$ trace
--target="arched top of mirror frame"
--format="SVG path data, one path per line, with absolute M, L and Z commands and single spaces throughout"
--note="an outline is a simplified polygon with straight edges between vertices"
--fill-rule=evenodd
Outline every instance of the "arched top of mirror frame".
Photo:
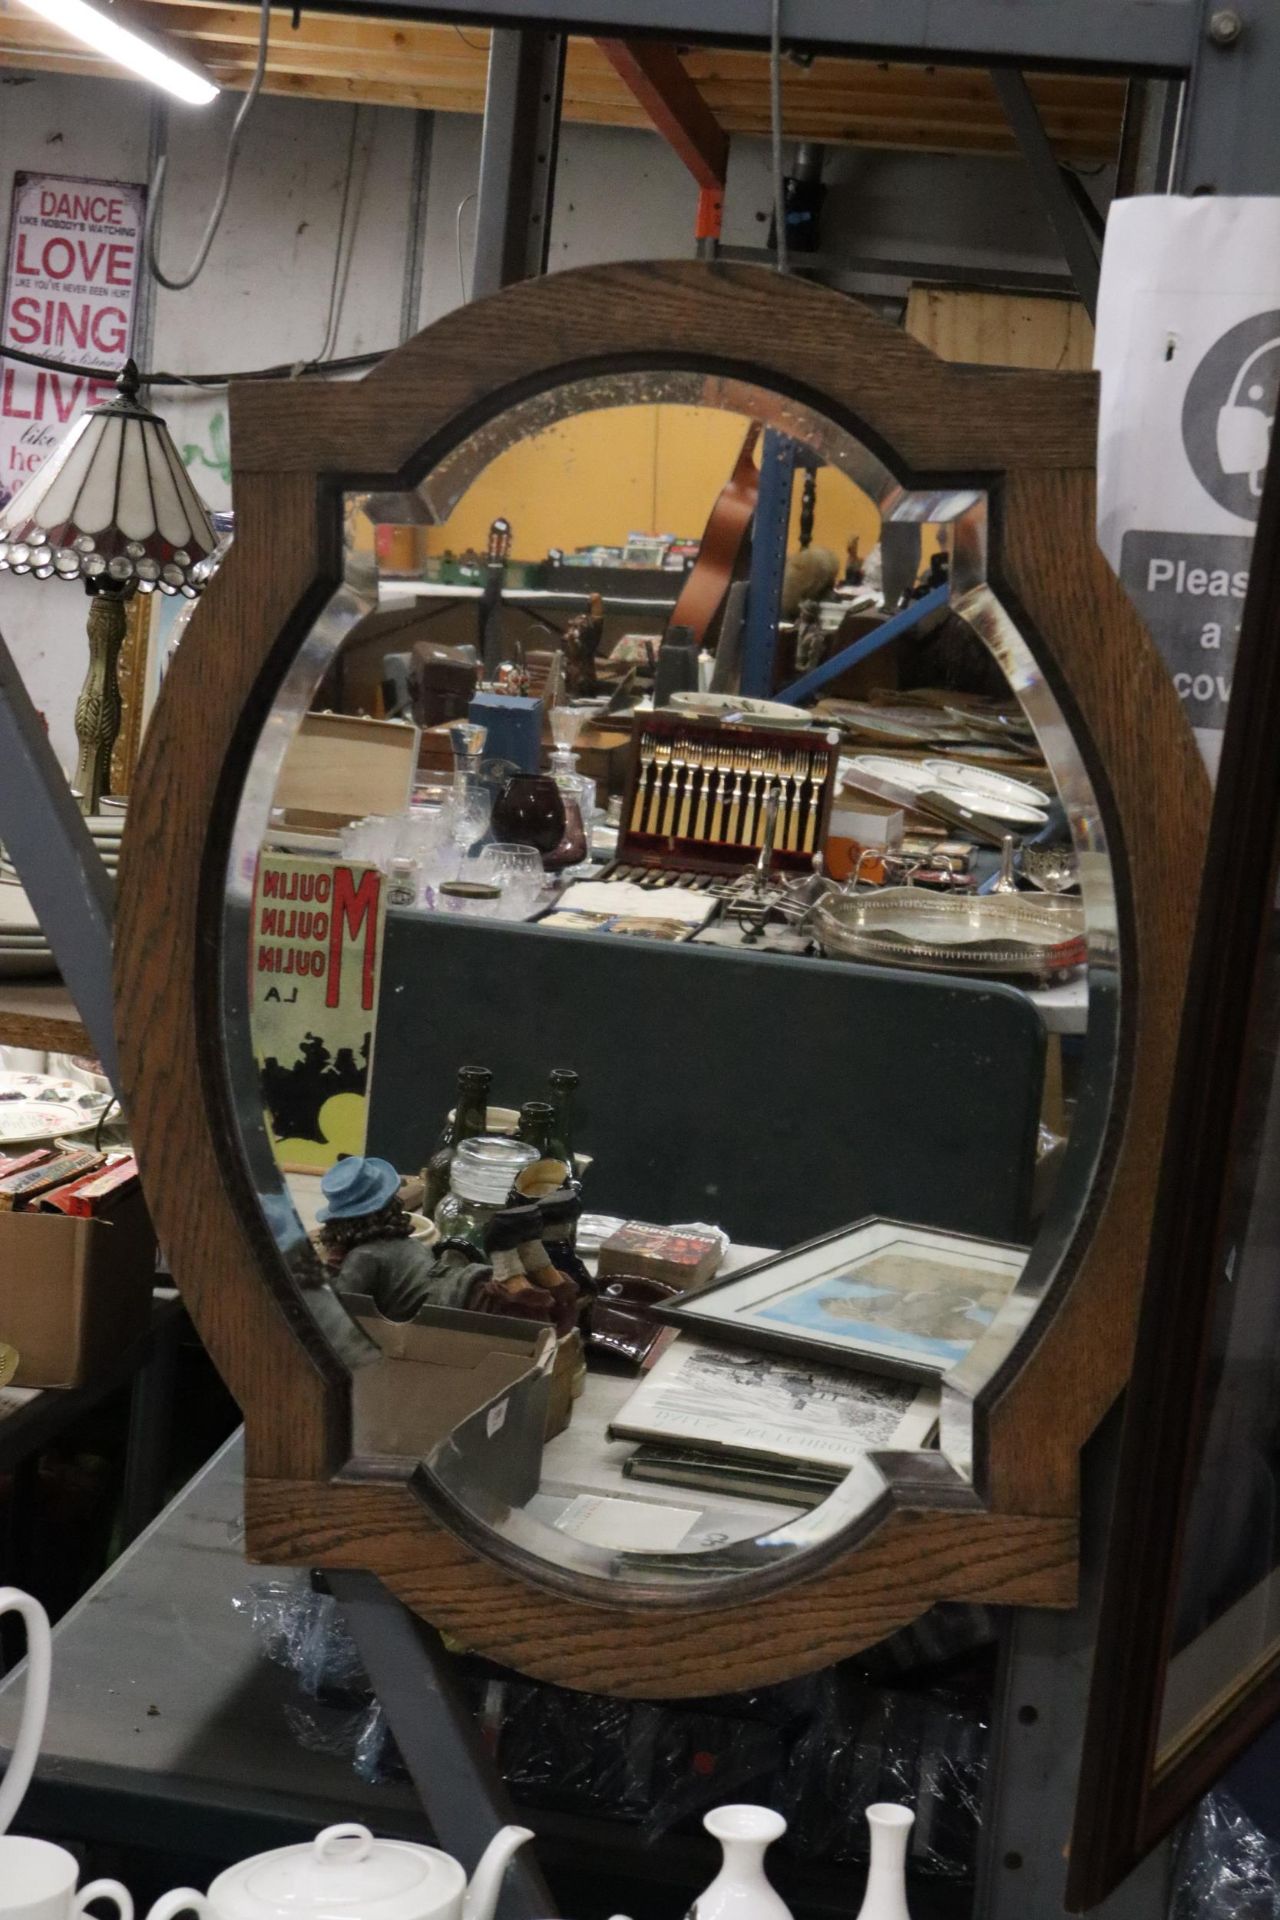
M 1126 1377 L 1207 808 L 1204 775 L 1164 667 L 1093 541 L 1093 377 L 954 368 L 844 298 L 755 270 L 666 264 L 558 274 L 449 316 L 392 356 L 364 381 L 335 387 L 241 386 L 231 398 L 237 539 L 171 672 L 138 775 L 123 860 L 118 975 L 122 1063 L 146 1184 L 177 1280 L 248 1422 L 248 1539 L 261 1558 L 371 1567 L 422 1613 L 478 1649 L 555 1680 L 622 1691 L 696 1692 L 782 1677 L 866 1645 L 942 1598 L 1067 1605 L 1074 1595 L 1077 1452 Z M 236 1139 L 221 1047 L 217 942 L 232 821 L 253 747 L 303 638 L 339 583 L 336 495 L 345 489 L 394 490 L 448 469 L 448 455 L 504 410 L 612 370 L 708 373 L 799 401 L 857 437 L 889 480 L 875 490 L 893 509 L 893 488 L 987 494 L 993 531 L 988 578 L 1028 641 L 1088 761 L 1115 866 L 1122 959 L 1114 1091 L 1089 1202 L 1042 1252 L 1056 1270 L 1046 1302 L 1015 1358 L 974 1393 L 971 1477 L 943 1457 L 906 1456 L 857 1534 L 760 1576 L 760 1585 L 649 1608 L 558 1591 L 551 1631 L 534 1571 L 495 1565 L 477 1538 L 443 1529 L 408 1487 L 344 1481 L 347 1382 L 302 1309 L 262 1222 Z M 152 1007 L 145 1036 L 130 1007 Z

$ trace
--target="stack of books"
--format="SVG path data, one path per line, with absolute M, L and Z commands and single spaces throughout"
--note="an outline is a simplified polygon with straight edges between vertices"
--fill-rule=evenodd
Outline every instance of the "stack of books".
M 805 1360 L 703 1344 L 682 1336 L 666 1350 L 610 1423 L 609 1438 L 641 1442 L 622 1469 L 630 1478 L 812 1507 L 820 1503 L 867 1453 L 882 1449 L 915 1450 L 930 1445 L 937 1433 L 939 1387 L 814 1365 Z

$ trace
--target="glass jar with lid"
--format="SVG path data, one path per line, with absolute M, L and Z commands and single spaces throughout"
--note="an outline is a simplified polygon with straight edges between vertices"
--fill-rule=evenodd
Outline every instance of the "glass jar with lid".
M 462 1141 L 456 1148 L 450 1170 L 450 1189 L 435 1209 L 434 1220 L 444 1238 L 465 1239 L 483 1253 L 486 1230 L 491 1220 L 504 1208 L 518 1175 L 538 1158 L 537 1148 L 524 1142 L 503 1137 L 484 1135 Z

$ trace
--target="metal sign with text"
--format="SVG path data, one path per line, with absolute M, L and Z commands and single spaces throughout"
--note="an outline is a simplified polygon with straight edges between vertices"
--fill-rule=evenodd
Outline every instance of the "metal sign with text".
M 142 184 L 20 172 L 14 178 L 3 314 L 0 318 L 0 507 L 36 472 L 84 408 L 113 397 L 115 377 L 132 348 L 147 188 Z M 33 367 L 3 354 L 6 347 L 84 367 L 83 375 Z

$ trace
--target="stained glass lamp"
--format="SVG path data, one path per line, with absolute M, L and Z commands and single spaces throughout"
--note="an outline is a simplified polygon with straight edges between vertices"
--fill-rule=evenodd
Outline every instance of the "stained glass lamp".
M 88 623 L 90 666 L 76 707 L 75 726 L 80 749 L 75 782 L 83 811 L 94 814 L 109 785 L 111 754 L 122 721 L 117 665 L 126 626 L 126 603 L 135 592 L 196 596 L 208 578 L 217 537 L 208 512 L 192 484 L 162 419 L 140 404 L 138 368 L 129 360 L 117 381 L 118 397 L 83 414 L 51 456 L 0 511 L 0 571 L 83 582 L 90 596 Z

